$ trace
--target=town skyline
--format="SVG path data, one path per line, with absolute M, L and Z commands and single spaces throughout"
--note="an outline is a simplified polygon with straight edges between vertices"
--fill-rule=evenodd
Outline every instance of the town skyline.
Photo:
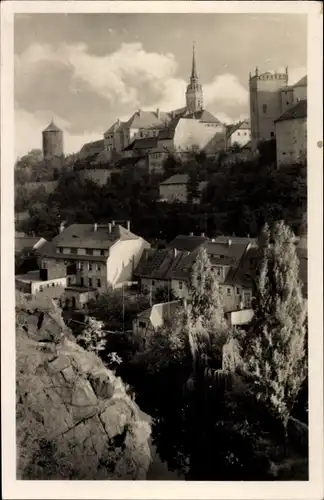
M 260 72 L 289 69 L 289 83 L 293 84 L 306 74 L 306 17 L 299 15 L 279 15 L 215 14 L 211 15 L 197 14 L 173 15 L 165 14 L 116 14 L 108 15 L 84 14 L 57 15 L 35 14 L 18 16 L 15 22 L 15 84 L 16 156 L 20 156 L 32 149 L 41 147 L 41 131 L 52 119 L 64 130 L 65 153 L 77 152 L 85 142 L 99 139 L 117 118 L 127 119 L 138 109 L 158 109 L 166 111 L 185 106 L 185 90 L 191 72 L 192 46 L 195 41 L 198 76 L 203 86 L 204 106 L 220 120 L 228 123 L 249 117 L 248 77 L 257 65 Z M 240 50 L 233 49 L 229 36 Z M 214 32 L 216 43 L 209 43 Z M 171 28 L 165 37 L 165 25 Z

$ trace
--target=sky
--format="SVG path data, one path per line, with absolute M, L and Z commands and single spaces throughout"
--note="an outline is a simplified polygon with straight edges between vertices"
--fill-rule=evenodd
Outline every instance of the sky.
M 118 119 L 128 119 L 137 109 L 170 111 L 185 105 L 185 89 L 190 77 L 193 41 L 195 42 L 197 69 L 204 96 L 204 107 L 226 124 L 249 117 L 249 101 L 248 84 L 249 74 L 258 66 L 259 72 L 289 69 L 289 83 L 293 84 L 306 74 L 307 46 L 307 17 L 299 14 L 102 14 L 16 14 L 14 28 L 15 60 L 15 156 L 21 156 L 34 148 L 41 148 L 41 132 L 52 119 L 64 132 L 65 153 L 78 152 L 84 143 L 102 138 L 102 134 Z

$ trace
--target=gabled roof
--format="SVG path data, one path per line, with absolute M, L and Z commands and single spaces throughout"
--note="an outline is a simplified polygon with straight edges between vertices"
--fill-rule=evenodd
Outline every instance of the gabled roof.
M 188 114 L 183 117 L 186 119 L 195 119 L 201 121 L 199 122 L 212 123 L 217 123 L 221 124 L 221 122 L 207 110 L 201 110 L 194 113 Z
M 155 128 L 155 127 L 159 128 L 165 124 L 165 123 L 170 121 L 171 117 L 169 113 L 164 112 L 156 110 L 157 111 L 147 111 L 139 110 L 132 115 L 130 119 L 126 123 L 126 127 L 129 128 Z
M 77 248 L 100 249 L 109 249 L 113 244 L 119 240 L 131 240 L 140 238 L 120 225 L 111 226 L 111 232 L 109 232 L 109 225 L 98 225 L 96 231 L 93 224 L 72 224 L 55 237 L 53 239 L 48 246 L 45 245 L 40 251 L 40 253 L 55 253 L 57 248 L 62 247 Z M 66 258 L 70 258 L 71 254 L 62 254 L 66 260 Z M 78 257 L 80 260 L 80 254 Z
M 277 122 L 301 118 L 307 118 L 307 100 L 302 100 L 295 105 L 295 106 L 288 110 L 276 120 L 274 121 Z
M 132 143 L 132 148 L 129 148 L 133 150 L 138 149 L 136 150 L 147 149 L 156 148 L 157 146 L 157 137 L 147 137 L 149 138 L 137 139 Z
M 54 124 L 53 119 L 50 124 L 42 131 L 45 132 L 61 132 L 61 129 L 60 129 Z
M 294 87 L 306 87 L 307 85 L 307 75 L 306 75 L 303 77 L 292 86 Z
M 104 140 L 99 140 L 91 142 L 90 142 L 83 145 L 80 151 L 80 155 L 83 156 L 89 156 L 93 155 L 98 154 L 103 151 L 104 151 Z
M 180 184 L 188 184 L 189 178 L 188 174 L 177 174 L 172 176 L 160 183 L 160 187 L 161 185 Z
M 118 120 L 104 133 L 105 137 L 107 134 L 113 133 L 115 132 L 124 130 L 126 127 L 127 122 L 122 122 L 119 120 Z
M 177 250 L 184 251 L 188 251 L 190 252 L 198 248 L 203 245 L 209 239 L 203 236 L 192 235 L 179 235 L 171 241 L 168 245 L 168 247 L 173 249 L 176 248 Z
M 196 256 L 196 252 L 176 251 L 175 253 L 174 249 L 145 249 L 137 267 L 134 274 L 139 277 L 160 280 L 170 280 L 175 279 L 186 280 L 189 276 L 193 264 Z
M 227 128 L 227 136 L 230 137 L 235 131 L 240 130 L 250 130 L 250 124 L 245 120 L 246 121 L 242 121 L 236 124 L 228 125 Z

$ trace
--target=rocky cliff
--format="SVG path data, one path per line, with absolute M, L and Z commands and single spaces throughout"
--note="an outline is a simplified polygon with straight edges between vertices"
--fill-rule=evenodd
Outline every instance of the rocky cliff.
M 150 425 L 141 419 L 136 405 L 127 394 L 123 382 L 104 366 L 98 357 L 77 345 L 70 331 L 66 328 L 59 309 L 51 302 L 40 306 L 19 296 L 16 299 L 16 323 L 17 423 L 17 477 L 21 479 L 91 479 L 105 479 L 124 480 L 145 479 L 151 460 L 149 445 Z

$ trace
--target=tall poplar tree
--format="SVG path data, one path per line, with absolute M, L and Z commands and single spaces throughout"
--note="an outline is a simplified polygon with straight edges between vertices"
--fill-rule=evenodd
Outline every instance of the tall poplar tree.
M 282 422 L 286 439 L 288 420 L 297 396 L 307 374 L 307 358 L 305 350 L 306 336 L 307 304 L 302 294 L 302 288 L 299 277 L 299 263 L 296 250 L 295 237 L 290 228 L 283 221 L 275 223 L 271 228 L 266 226 L 262 233 L 259 244 L 261 254 L 259 269 L 257 274 L 254 304 L 255 317 L 251 327 L 251 333 L 253 337 L 247 352 L 247 366 L 255 378 L 255 389 L 257 398 L 263 400 L 274 414 Z

